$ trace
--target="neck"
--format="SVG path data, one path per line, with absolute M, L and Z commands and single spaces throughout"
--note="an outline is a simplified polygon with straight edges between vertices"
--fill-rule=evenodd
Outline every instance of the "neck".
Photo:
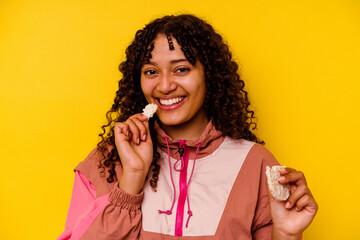
M 191 120 L 187 122 L 177 125 L 170 126 L 168 125 L 160 124 L 162 128 L 169 137 L 174 140 L 198 140 L 209 122 L 205 112 L 201 112 Z

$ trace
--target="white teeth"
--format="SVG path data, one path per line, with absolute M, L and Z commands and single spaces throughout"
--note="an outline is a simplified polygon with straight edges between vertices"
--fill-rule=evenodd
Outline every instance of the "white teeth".
M 179 98 L 167 99 L 161 99 L 159 100 L 162 105 L 169 106 L 177 103 L 183 100 L 185 98 L 183 97 L 177 97 Z

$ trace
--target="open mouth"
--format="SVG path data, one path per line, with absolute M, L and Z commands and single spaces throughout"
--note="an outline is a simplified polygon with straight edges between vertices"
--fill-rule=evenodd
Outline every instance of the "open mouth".
M 165 99 L 158 99 L 158 102 L 163 106 L 170 106 L 175 105 L 181 102 L 186 98 L 184 97 L 175 97 L 177 98 Z

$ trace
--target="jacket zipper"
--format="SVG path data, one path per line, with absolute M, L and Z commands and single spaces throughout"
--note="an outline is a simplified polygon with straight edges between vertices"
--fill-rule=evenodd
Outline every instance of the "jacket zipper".
M 182 231 L 183 225 L 184 209 L 187 196 L 187 171 L 189 159 L 189 150 L 187 146 L 185 144 L 186 140 L 181 140 L 183 141 L 179 141 L 179 148 L 180 158 L 182 158 L 182 162 L 183 168 L 181 172 L 180 171 L 179 186 L 180 193 L 179 195 L 176 214 L 175 229 L 175 236 L 182 236 L 183 232 Z

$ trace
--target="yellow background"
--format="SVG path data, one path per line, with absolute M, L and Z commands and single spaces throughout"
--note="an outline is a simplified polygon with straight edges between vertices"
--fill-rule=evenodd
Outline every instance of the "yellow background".
M 244 0 L 200 1 L 188 0 L 176 1 L 166 0 L 142 1 L 120 0 L 107 1 L 1 0 L 0 5 L 0 117 L 1 134 L 0 151 L 1 168 L 0 179 L 0 239 L 55 239 L 63 230 L 72 188 L 74 174 L 72 170 L 95 146 L 99 139 L 100 126 L 105 123 L 105 113 L 110 107 L 121 76 L 116 67 L 124 58 L 124 50 L 133 38 L 135 31 L 153 18 L 172 13 L 193 13 L 208 20 L 224 37 L 231 47 L 235 58 L 241 65 L 241 72 L 258 118 L 259 129 L 258 134 L 266 141 L 266 145 L 282 163 L 304 171 L 310 187 L 320 206 L 318 214 L 313 223 L 304 233 L 304 239 L 360 239 L 358 228 L 360 211 L 359 174 L 360 165 L 358 140 L 360 136 L 359 126 L 360 36 L 360 2 L 356 0 L 312 0 L 294 1 Z

